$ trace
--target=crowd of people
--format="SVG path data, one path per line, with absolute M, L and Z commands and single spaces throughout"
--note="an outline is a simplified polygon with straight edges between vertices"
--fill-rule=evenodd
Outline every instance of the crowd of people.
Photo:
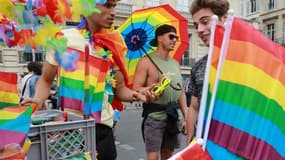
M 197 62 L 193 67 L 191 71 L 190 77 L 186 77 L 185 82 L 182 83 L 179 65 L 174 59 L 170 57 L 169 52 L 173 50 L 179 38 L 176 32 L 176 28 L 170 25 L 162 24 L 155 30 L 155 37 L 149 44 L 158 48 L 153 53 L 144 57 L 139 61 L 135 72 L 133 88 L 128 88 L 125 83 L 123 74 L 120 67 L 116 62 L 109 68 L 111 76 L 115 76 L 116 85 L 113 89 L 116 97 L 125 102 L 139 101 L 143 102 L 143 114 L 142 133 L 145 145 L 146 155 L 147 160 L 156 160 L 160 159 L 165 160 L 172 156 L 174 149 L 179 147 L 181 133 L 187 134 L 187 140 L 189 143 L 194 134 L 194 128 L 197 118 L 199 107 L 205 70 L 207 55 Z M 50 95 L 50 89 L 57 73 L 58 64 L 55 58 L 55 53 L 50 51 L 47 55 L 43 68 L 39 64 L 29 63 L 28 66 L 29 73 L 23 78 L 21 90 L 23 99 L 20 104 L 27 105 L 32 103 L 37 104 L 38 109 L 42 109 L 44 102 Z M 203 42 L 209 46 L 211 17 L 215 14 L 218 15 L 221 25 L 225 21 L 229 7 L 229 2 L 226 0 L 192 0 L 190 10 L 196 31 Z M 97 156 L 98 160 L 114 160 L 117 156 L 116 148 L 112 129 L 114 125 L 114 112 L 111 105 L 108 101 L 109 94 L 105 93 L 101 119 L 96 125 L 96 142 Z M 86 24 L 85 29 L 92 35 L 97 33 L 101 33 L 112 26 L 115 15 L 115 10 L 118 0 L 108 0 L 103 4 L 97 4 L 96 6 L 101 12 L 92 14 L 82 18 Z M 84 51 L 85 44 L 89 44 L 89 48 L 94 48 L 93 37 L 89 37 L 90 40 L 82 39 L 80 41 L 72 37 L 78 34 L 78 28 L 62 30 L 68 41 L 68 48 Z M 151 90 L 153 86 L 160 83 L 161 79 L 165 76 L 171 80 L 171 84 L 162 93 L 156 94 Z M 98 57 L 103 58 L 97 53 L 91 49 L 93 54 Z M 183 127 L 187 128 L 184 133 Z

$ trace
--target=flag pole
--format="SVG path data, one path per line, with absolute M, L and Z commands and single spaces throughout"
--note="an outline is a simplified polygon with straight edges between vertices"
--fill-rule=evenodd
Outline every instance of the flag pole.
M 213 15 L 212 18 L 211 31 L 212 35 L 211 35 L 209 44 L 210 44 L 208 52 L 207 62 L 206 67 L 205 75 L 203 83 L 203 87 L 202 92 L 201 101 L 199 109 L 198 119 L 197 124 L 196 135 L 196 139 L 202 138 L 203 127 L 204 123 L 205 112 L 208 92 L 209 86 L 208 87 L 209 81 L 209 77 L 211 62 L 213 52 L 214 40 L 214 33 L 215 31 L 218 18 L 216 15 Z
M 233 10 L 229 10 L 229 15 L 227 19 L 226 18 L 225 28 L 225 32 L 223 38 L 223 40 L 220 52 L 219 59 L 216 76 L 215 77 L 214 85 L 210 103 L 209 110 L 206 123 L 205 131 L 203 137 L 203 142 L 204 140 L 203 146 L 203 150 L 204 148 L 205 150 L 208 137 L 211 120 L 213 112 L 216 95 L 220 77 L 224 61 L 227 52 L 230 35 L 231 32 L 233 19 L 234 19 Z
M 90 109 L 91 105 L 90 107 L 90 95 L 89 91 L 90 89 L 89 72 L 90 72 L 89 69 L 89 60 L 90 50 L 90 46 L 88 45 L 86 45 L 85 48 L 84 56 L 85 60 L 85 64 L 84 69 L 85 67 L 84 80 L 84 97 L 83 112 L 84 114 L 83 115 L 84 119 L 89 119 Z

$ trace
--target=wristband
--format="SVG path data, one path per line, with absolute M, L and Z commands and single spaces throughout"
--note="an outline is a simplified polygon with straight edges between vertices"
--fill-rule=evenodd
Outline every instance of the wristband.
M 138 97 L 139 91 L 133 91 L 132 97 L 132 101 L 137 101 L 138 99 Z

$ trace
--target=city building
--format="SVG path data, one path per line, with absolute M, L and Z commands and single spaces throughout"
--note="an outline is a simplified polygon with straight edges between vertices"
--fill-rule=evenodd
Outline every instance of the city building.
M 248 21 L 275 42 L 285 45 L 285 0 L 230 0 L 230 7 L 233 9 L 236 16 Z M 134 10 L 165 4 L 169 4 L 179 12 L 186 18 L 188 19 L 188 33 L 190 45 L 180 62 L 182 73 L 184 75 L 190 74 L 190 70 L 195 61 L 207 54 L 208 50 L 199 38 L 194 28 L 192 19 L 189 13 L 189 9 L 192 0 L 121 0 L 116 7 L 115 28 L 121 25 Z M 40 48 L 36 52 L 27 47 L 25 48 L 6 48 L 0 47 L 0 71 L 16 72 L 23 75 L 26 71 L 26 66 L 29 61 L 44 61 L 45 55 L 45 51 Z M 68 22 L 67 25 L 76 25 L 76 23 Z

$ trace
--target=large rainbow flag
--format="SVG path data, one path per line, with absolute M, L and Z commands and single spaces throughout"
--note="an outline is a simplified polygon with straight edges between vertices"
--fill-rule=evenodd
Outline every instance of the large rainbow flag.
M 1 134 L 0 143 L 0 154 L 3 159 L 6 156 L 10 157 L 11 156 L 16 155 L 22 152 L 22 149 L 25 149 L 24 143 L 28 144 L 27 143 L 26 138 L 29 131 L 31 119 L 32 109 L 32 107 L 22 106 L 17 106 L 15 107 L 8 107 L 1 109 L 0 110 L 0 136 Z
M 77 69 L 71 72 L 67 71 L 62 68 L 59 69 L 59 81 L 58 79 L 59 89 L 58 87 L 60 100 L 59 99 L 60 106 L 67 110 L 71 110 L 74 112 L 83 113 L 84 115 L 88 115 L 92 114 L 95 118 L 95 122 L 100 121 L 100 112 L 101 114 L 104 93 L 106 81 L 106 76 L 108 72 L 109 66 L 110 65 L 108 61 L 88 54 L 90 52 L 85 53 L 81 51 L 77 50 L 76 51 L 79 55 L 79 59 L 77 63 Z M 75 50 L 70 48 L 67 50 Z
M 217 73 L 220 70 L 216 93 L 211 96 L 214 97 L 214 105 L 208 139 L 206 147 L 213 159 L 239 159 L 266 160 L 271 159 L 278 160 L 285 159 L 285 126 L 284 128 L 285 115 L 285 48 L 271 41 L 250 25 L 235 17 L 232 22 L 232 27 L 224 29 L 230 30 L 230 34 L 228 38 L 224 38 L 223 32 L 216 32 L 222 34 L 215 34 L 215 39 L 223 43 L 215 43 L 214 55 L 223 48 L 222 44 L 226 45 L 226 53 L 225 58 L 222 62 L 221 69 L 216 65 L 212 65 L 211 70 Z M 214 86 L 214 80 L 209 80 L 210 86 Z M 216 91 L 210 89 L 211 93 Z
M 0 109 L 9 106 L 18 106 L 19 104 L 18 105 L 19 100 L 17 86 L 17 75 L 16 73 L 0 72 L 0 83 L 1 81 L 0 90 Z

